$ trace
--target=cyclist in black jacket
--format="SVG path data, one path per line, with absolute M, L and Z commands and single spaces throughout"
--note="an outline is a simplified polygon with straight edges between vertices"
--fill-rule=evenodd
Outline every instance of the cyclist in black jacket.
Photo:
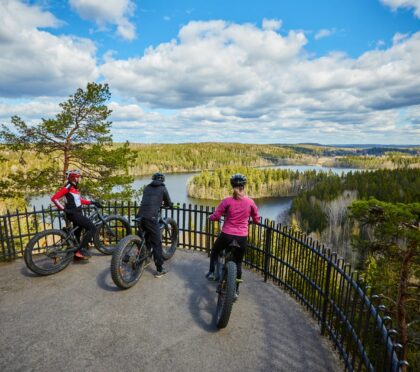
M 166 274 L 167 272 L 163 266 L 164 259 L 162 252 L 162 243 L 159 225 L 159 215 L 162 204 L 166 207 L 172 207 L 172 203 L 167 189 L 164 183 L 165 179 L 164 175 L 160 173 L 155 173 L 152 177 L 152 182 L 145 187 L 143 194 L 141 203 L 136 217 L 141 217 L 141 227 L 145 233 L 148 246 L 153 249 L 153 255 L 157 271 L 156 277 L 160 277 Z

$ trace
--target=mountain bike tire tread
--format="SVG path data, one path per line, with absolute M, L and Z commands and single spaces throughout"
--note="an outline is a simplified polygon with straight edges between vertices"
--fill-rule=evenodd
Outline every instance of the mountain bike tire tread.
M 139 280 L 143 271 L 144 267 L 144 262 L 139 269 L 135 277 L 129 283 L 121 276 L 120 271 L 120 267 L 122 259 L 125 253 L 125 249 L 126 249 L 128 245 L 134 243 L 140 247 L 142 244 L 141 238 L 136 235 L 128 235 L 121 240 L 114 251 L 112 255 L 111 264 L 111 276 L 113 281 L 118 287 L 122 289 L 126 289 L 130 288 L 136 284 Z M 143 249 L 146 249 L 145 245 L 143 245 Z
M 230 261 L 225 264 L 226 276 L 226 296 L 220 316 L 216 321 L 217 328 L 221 329 L 226 327 L 229 321 L 234 301 L 235 294 L 236 290 L 236 283 L 237 269 L 236 264 L 232 261 Z M 219 311 L 217 307 L 217 315 Z
M 63 239 L 67 239 L 68 235 L 65 231 L 57 229 L 49 229 L 38 233 L 30 240 L 25 248 L 24 255 L 24 260 L 27 267 L 33 272 L 39 275 L 44 276 L 51 275 L 59 272 L 68 266 L 72 259 L 75 252 L 69 252 L 67 256 L 62 259 L 59 264 L 57 264 L 50 269 L 40 268 L 42 267 L 37 266 L 33 259 L 33 252 L 38 241 L 50 235 L 59 236 Z M 72 248 L 72 244 L 68 244 L 68 248 Z

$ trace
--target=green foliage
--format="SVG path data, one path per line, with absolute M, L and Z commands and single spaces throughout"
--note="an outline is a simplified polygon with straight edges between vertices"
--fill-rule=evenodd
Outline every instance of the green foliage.
M 157 171 L 166 172 L 183 172 L 209 170 L 226 166 L 248 166 L 252 167 L 268 165 L 272 164 L 272 160 L 290 158 L 295 156 L 293 151 L 275 146 L 267 145 L 251 145 L 235 143 L 187 143 L 185 144 L 159 144 L 145 145 L 135 144 L 131 145 L 131 149 L 137 153 L 137 158 L 134 164 L 131 165 L 130 172 L 133 175 L 143 175 L 153 173 Z
M 335 146 L 327 146 L 316 144 L 299 144 L 295 145 L 282 145 L 282 147 L 292 149 L 295 153 L 317 156 L 336 157 L 376 157 L 389 156 L 396 154 L 399 156 L 404 156 L 409 155 L 416 156 L 420 156 L 420 146 L 413 146 L 409 147 L 403 146 L 385 146 L 381 147 L 375 146 L 354 146 L 352 145 L 347 147 L 343 146 L 339 147 Z
M 65 172 L 69 169 L 81 169 L 85 179 L 83 183 L 84 193 L 105 199 L 116 198 L 127 198 L 132 196 L 133 192 L 131 188 L 132 179 L 127 172 L 130 162 L 134 161 L 135 155 L 130 149 L 128 144 L 113 147 L 110 132 L 111 123 L 108 119 L 111 112 L 106 105 L 111 95 L 107 84 L 88 83 L 86 90 L 80 89 L 66 101 L 60 104 L 61 112 L 51 119 L 43 119 L 38 125 L 30 126 L 17 116 L 13 116 L 11 120 L 11 128 L 3 124 L 0 133 L 0 140 L 7 145 L 4 149 L 20 152 L 19 162 L 21 166 L 16 167 L 15 171 L 7 174 L 6 182 L 8 196 L 27 196 L 34 192 L 40 193 L 54 190 L 65 181 Z M 37 159 L 49 159 L 44 163 L 31 160 L 32 166 L 28 167 L 26 161 L 27 156 Z M 113 192 L 114 186 L 119 186 L 120 192 Z
M 387 169 L 409 167 L 420 167 L 420 156 L 411 156 L 397 152 L 389 152 L 382 156 L 347 156 L 334 159 L 334 166 L 341 167 L 346 167 L 368 169 Z
M 373 199 L 355 201 L 350 208 L 352 217 L 360 222 L 360 227 L 354 243 L 356 249 L 366 251 L 367 255 L 365 273 L 366 281 L 373 287 L 376 292 L 381 294 L 389 310 L 398 322 L 398 331 L 400 335 L 400 341 L 404 347 L 404 352 L 414 371 L 420 366 L 420 345 L 419 341 L 420 333 L 420 298 L 419 294 L 420 270 L 420 203 L 405 204 L 401 203 L 392 204 Z
M 359 220 L 365 225 L 375 226 L 375 236 L 376 240 L 369 239 L 370 250 L 374 251 L 377 249 L 390 255 L 400 254 L 401 246 L 397 243 L 402 239 L 406 239 L 420 242 L 420 228 L 415 228 L 411 229 L 407 226 L 417 226 L 420 218 L 420 203 L 413 203 L 407 204 L 399 203 L 393 204 L 385 202 L 373 198 L 368 200 L 359 200 L 354 202 L 350 208 L 352 217 Z
M 192 178 L 188 186 L 188 195 L 197 198 L 220 200 L 230 194 L 232 189 L 230 183 L 230 178 L 232 174 L 241 173 L 247 177 L 246 193 L 251 197 L 256 198 L 274 196 L 292 196 L 297 195 L 300 190 L 307 190 L 325 176 L 315 171 L 307 171 L 303 173 L 293 170 L 265 168 L 266 169 L 247 167 L 231 166 L 217 169 L 213 172 L 205 171 Z
M 296 218 L 302 230 L 308 232 L 320 231 L 324 230 L 327 226 L 327 222 L 325 214 L 322 209 L 320 205 L 320 201 L 315 198 L 299 198 L 293 201 L 291 210 L 290 211 Z
M 299 213 L 299 222 L 306 232 L 322 231 L 326 226 L 326 216 L 321 207 L 322 202 L 328 202 L 333 200 L 347 191 L 356 191 L 359 199 L 365 199 L 370 197 L 374 197 L 382 201 L 396 203 L 409 203 L 420 200 L 420 169 L 416 169 L 404 168 L 405 169 L 387 170 L 380 170 L 368 172 L 350 172 L 341 176 L 331 173 L 319 179 L 312 189 L 301 193 L 293 201 L 291 209 L 291 213 Z

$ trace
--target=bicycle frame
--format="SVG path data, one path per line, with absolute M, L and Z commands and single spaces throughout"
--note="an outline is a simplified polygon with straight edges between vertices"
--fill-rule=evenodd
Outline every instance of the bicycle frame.
M 237 241 L 234 240 L 233 242 L 223 249 L 222 249 L 220 253 L 217 257 L 217 259 L 215 263 L 216 269 L 217 277 L 221 279 L 223 275 L 223 270 L 227 262 L 232 261 L 234 262 L 234 257 L 233 252 L 236 247 L 236 245 L 232 245 L 232 243 Z
M 142 229 L 141 226 L 141 219 L 143 218 L 136 218 L 132 220 L 136 223 L 136 225 L 137 229 L 136 234 L 142 239 L 146 241 L 146 236 L 147 232 Z M 158 222 L 160 231 L 168 227 L 168 223 L 166 222 L 166 218 L 159 216 L 159 218 Z
M 68 219 L 65 213 L 59 213 L 58 216 L 60 218 L 64 218 L 68 226 L 71 222 L 72 228 L 65 226 L 62 228 L 67 234 L 65 241 L 71 241 L 75 247 L 68 251 L 76 251 L 79 243 L 80 243 L 76 236 L 75 232 L 82 227 L 78 226 L 74 226 L 73 222 Z M 100 209 L 93 205 L 93 212 L 86 217 L 90 220 L 96 225 L 94 226 L 99 226 L 105 223 L 105 218 L 106 220 L 107 215 L 101 214 L 99 210 Z

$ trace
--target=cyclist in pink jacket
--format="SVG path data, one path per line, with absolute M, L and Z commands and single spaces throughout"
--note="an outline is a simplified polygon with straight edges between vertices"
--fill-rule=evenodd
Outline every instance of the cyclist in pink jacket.
M 236 248 L 234 255 L 234 260 L 237 266 L 237 278 L 240 279 L 242 274 L 241 266 L 247 244 L 249 216 L 255 224 L 261 221 L 258 213 L 258 209 L 254 201 L 245 195 L 244 191 L 244 187 L 247 181 L 245 176 L 241 174 L 236 174 L 231 177 L 230 182 L 233 188 L 233 196 L 223 199 L 212 214 L 208 217 L 212 221 L 218 221 L 224 215 L 224 222 L 220 236 L 216 240 L 211 253 L 209 271 L 206 275 L 208 280 L 217 280 L 214 272 L 216 259 L 222 250 L 229 245 L 232 241 L 236 240 L 240 247 Z

